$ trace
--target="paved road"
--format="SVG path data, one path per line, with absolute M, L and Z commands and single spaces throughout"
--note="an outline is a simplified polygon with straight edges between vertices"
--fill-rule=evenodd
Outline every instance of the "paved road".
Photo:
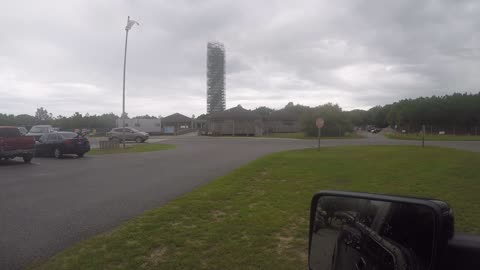
M 35 158 L 33 164 L 27 165 L 18 161 L 0 162 L 0 269 L 18 269 L 33 261 L 47 257 L 78 241 L 107 230 L 147 210 L 158 206 L 260 156 L 277 151 L 314 147 L 317 141 L 283 139 L 225 138 L 192 137 L 187 136 L 164 141 L 177 145 L 176 149 L 157 152 L 100 156 L 87 156 L 83 159 L 69 158 L 58 160 L 46 158 Z M 370 136 L 366 139 L 346 140 L 324 140 L 321 146 L 378 144 L 418 144 L 418 142 L 388 140 L 378 136 Z M 440 143 L 446 146 L 454 146 L 480 152 L 480 141 L 467 143 Z
M 108 137 L 90 137 L 89 139 L 90 145 L 92 149 L 99 148 L 100 141 L 107 141 L 108 139 Z M 153 136 L 149 138 L 148 142 L 151 143 L 161 142 L 167 140 L 174 138 L 172 137 L 174 136 Z M 136 144 L 136 143 L 132 141 L 129 141 L 125 144 L 132 145 Z M 182 136 L 186 136 L 187 134 L 185 135 L 180 135 Z M 189 136 L 191 135 L 189 134 L 188 134 Z

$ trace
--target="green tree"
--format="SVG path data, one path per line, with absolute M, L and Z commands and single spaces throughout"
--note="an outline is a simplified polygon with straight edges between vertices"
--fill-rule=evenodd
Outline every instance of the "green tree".
M 142 115 L 133 117 L 133 119 L 156 119 L 158 118 L 152 115 L 153 116 L 151 116 L 147 114 L 146 115 Z
M 37 109 L 35 115 L 36 122 L 39 123 L 45 123 L 48 121 L 53 119 L 53 117 L 51 113 L 48 113 L 48 111 L 42 107 L 38 108 Z
M 293 102 L 289 102 L 284 108 L 285 111 L 294 113 L 298 115 L 301 115 L 307 113 L 311 108 L 307 106 L 301 105 L 300 104 L 294 105 Z
M 7 126 L 16 125 L 15 118 L 15 116 L 11 114 L 10 115 L 4 114 L 0 114 L 0 125 L 5 125 Z
M 16 115 L 14 119 L 16 125 L 21 126 L 25 126 L 23 127 L 29 128 L 35 124 L 36 120 L 37 119 L 33 116 L 26 114 L 19 114 L 21 115 Z
M 353 126 L 350 121 L 347 114 L 344 112 L 342 110 L 337 104 L 327 103 L 327 104 L 315 107 L 316 108 L 310 108 L 304 112 L 301 119 L 302 125 L 303 130 L 307 136 L 316 136 L 318 131 L 316 124 L 316 119 L 320 117 L 325 120 L 325 124 L 322 130 L 322 136 L 344 136 L 346 132 L 350 132 L 353 130 Z
M 368 112 L 364 110 L 361 110 L 358 109 L 354 110 L 345 112 L 349 120 L 354 126 L 361 127 L 368 125 Z
M 258 107 L 252 111 L 262 116 L 263 117 L 270 115 L 273 111 L 276 111 L 273 109 L 269 108 L 265 106 L 260 106 L 262 107 Z

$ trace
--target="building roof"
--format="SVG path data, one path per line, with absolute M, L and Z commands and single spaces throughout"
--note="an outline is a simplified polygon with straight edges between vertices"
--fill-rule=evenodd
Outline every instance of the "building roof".
M 125 121 L 134 122 L 159 122 L 162 120 L 158 118 L 150 119 L 152 118 L 133 118 L 131 119 L 125 119 Z M 118 117 L 117 122 L 121 122 L 122 120 L 123 119 L 119 118 Z
M 261 116 L 253 111 L 244 109 L 241 105 L 237 106 L 221 112 L 216 112 L 209 115 L 208 114 L 208 119 L 215 120 L 252 120 L 261 119 Z
M 299 120 L 299 116 L 296 114 L 292 112 L 289 112 L 283 109 L 281 110 L 273 111 L 272 113 L 265 117 L 266 120 L 275 121 L 284 121 L 282 120 L 291 121 L 295 121 Z
M 180 123 L 191 122 L 192 119 L 191 118 L 186 116 L 179 113 L 174 113 L 174 114 L 167 116 L 161 119 L 162 122 L 165 123 Z

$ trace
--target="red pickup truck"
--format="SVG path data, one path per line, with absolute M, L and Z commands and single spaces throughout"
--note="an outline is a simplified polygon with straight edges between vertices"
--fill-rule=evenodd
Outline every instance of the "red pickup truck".
M 26 136 L 21 135 L 20 131 L 17 127 L 5 126 L 0 126 L 0 159 L 8 159 L 18 157 L 22 157 L 25 163 L 29 163 L 34 156 L 35 146 L 35 141 L 34 137 Z

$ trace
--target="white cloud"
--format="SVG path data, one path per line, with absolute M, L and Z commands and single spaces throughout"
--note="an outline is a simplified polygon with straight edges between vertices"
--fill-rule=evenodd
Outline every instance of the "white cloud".
M 327 102 L 335 102 L 348 109 L 368 107 L 392 102 L 400 98 L 478 90 L 480 78 L 476 73 L 480 60 L 480 37 L 478 33 L 480 4 L 475 1 L 403 1 L 399 2 L 371 1 L 328 1 L 306 0 L 293 2 L 272 0 L 268 1 L 126 1 L 12 1 L 3 3 L 1 20 L 3 40 L 0 44 L 0 113 L 34 113 L 36 106 L 43 106 L 53 113 L 67 115 L 77 111 L 84 113 L 121 113 L 121 100 L 124 30 L 127 14 L 142 24 L 130 31 L 127 65 L 127 110 L 130 115 L 148 114 L 165 115 L 178 111 L 187 115 L 204 113 L 206 109 L 206 41 L 217 40 L 225 42 L 227 58 L 227 105 L 253 108 L 264 105 L 279 108 L 291 101 L 313 106 Z

